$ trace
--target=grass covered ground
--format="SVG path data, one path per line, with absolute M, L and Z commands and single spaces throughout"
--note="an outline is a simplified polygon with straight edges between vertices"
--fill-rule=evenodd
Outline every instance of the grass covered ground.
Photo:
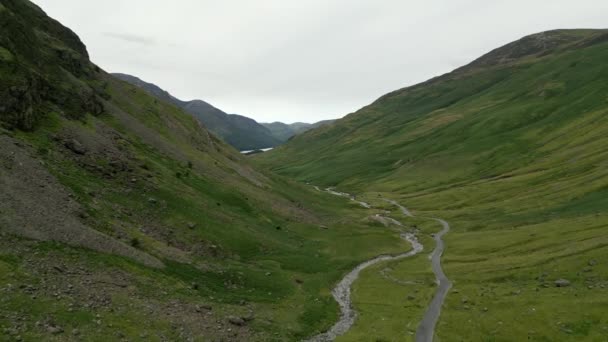
M 356 204 L 273 175 L 258 173 L 240 156 L 218 140 L 196 142 L 201 133 L 192 118 L 118 81 L 110 81 L 113 103 L 126 109 L 73 122 L 51 113 L 35 131 L 4 131 L 5 136 L 15 141 L 17 150 L 38 160 L 78 205 L 77 220 L 124 246 L 145 253 L 164 264 L 158 269 L 102 250 L 94 251 L 54 242 L 38 242 L 15 236 L 10 215 L 2 218 L 4 247 L 0 249 L 1 268 L 6 271 L 0 279 L 0 288 L 4 295 L 0 305 L 0 325 L 10 337 L 37 340 L 56 336 L 60 341 L 75 335 L 88 340 L 102 340 L 109 335 L 132 340 L 186 339 L 190 337 L 278 341 L 304 338 L 331 325 L 337 319 L 338 309 L 330 294 L 333 284 L 358 263 L 380 254 L 401 252 L 409 247 L 393 232 L 381 229 L 365 220 L 368 212 Z M 17 178 L 18 164 L 21 157 L 19 153 L 2 174 Z M 87 149 L 83 155 L 73 153 L 65 144 L 76 139 Z M 230 323 L 230 317 L 246 319 L 243 325 Z
M 606 30 L 560 30 L 530 36 L 501 48 L 454 72 L 415 86 L 397 91 L 331 125 L 300 135 L 284 146 L 255 158 L 257 163 L 284 175 L 373 197 L 378 191 L 425 215 L 445 218 L 453 228 L 445 238 L 447 245 L 443 260 L 445 272 L 455 284 L 445 304 L 437 329 L 437 339 L 443 341 L 582 340 L 601 341 L 606 337 L 608 262 L 606 258 L 607 201 L 608 83 Z M 361 293 L 361 310 L 370 311 L 364 300 L 375 301 L 374 293 L 392 290 L 396 285 L 380 278 L 377 271 L 369 270 L 359 282 L 374 288 L 373 292 Z M 384 320 L 382 324 L 358 328 L 361 337 L 382 325 L 386 341 L 401 338 L 411 318 L 405 314 L 401 325 Z M 381 318 L 405 308 L 379 305 L 375 310 Z M 571 282 L 569 287 L 556 287 L 555 281 L 562 278 Z
M 353 303 L 359 315 L 354 327 L 346 334 L 338 338 L 337 341 L 413 341 L 418 324 L 435 292 L 435 279 L 428 258 L 434 247 L 434 241 L 430 235 L 440 230 L 440 226 L 426 219 L 405 217 L 398 211 L 382 202 L 370 200 L 375 206 L 390 211 L 389 215 L 404 224 L 403 230 L 416 232 L 419 242 L 423 244 L 425 249 L 421 253 L 405 259 L 378 264 L 363 271 L 359 279 L 354 285 L 352 292 Z
M 270 341 L 299 340 L 332 326 L 339 311 L 330 294 L 331 287 L 356 264 L 380 254 L 400 253 L 410 248 L 395 232 L 369 220 L 370 210 L 255 167 L 184 112 L 114 78 L 90 62 L 84 45 L 73 32 L 51 19 L 28 0 L 6 0 L 0 7 L 0 100 L 0 186 L 0 330 L 6 340 L 235 340 Z M 437 340 L 601 340 L 606 333 L 607 291 L 606 229 L 607 149 L 607 34 L 604 30 L 553 31 L 508 45 L 451 74 L 388 95 L 343 120 L 294 138 L 288 145 L 258 157 L 256 163 L 293 178 L 356 193 L 378 206 L 377 192 L 425 215 L 446 218 L 454 228 L 448 236 L 443 268 L 454 283 L 437 329 Z M 343 340 L 402 340 L 410 337 L 434 289 L 425 254 L 365 270 L 352 295 L 362 318 Z M 427 252 L 433 249 L 429 236 L 438 226 L 404 218 L 385 204 L 381 207 L 409 225 L 417 225 Z M 560 277 L 569 280 L 570 287 L 554 287 Z
M 142 90 L 112 77 L 89 61 L 87 51 L 76 35 L 26 0 L 6 0 L 0 7 L 0 77 L 2 106 L 0 114 L 0 340 L 97 340 L 228 340 L 271 341 L 300 340 L 334 324 L 339 310 L 329 291 L 342 275 L 361 262 L 380 254 L 401 252 L 410 247 L 394 232 L 380 228 L 367 220 L 368 212 L 357 205 L 279 176 L 256 170 L 248 160 L 204 128 L 196 119 L 174 106 L 154 98 Z

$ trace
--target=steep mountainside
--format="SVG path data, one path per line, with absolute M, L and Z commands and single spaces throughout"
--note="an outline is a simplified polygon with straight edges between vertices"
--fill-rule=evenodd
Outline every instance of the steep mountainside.
M 600 30 L 564 30 L 537 34 L 493 51 L 470 64 L 451 73 L 383 96 L 374 103 L 328 126 L 300 135 L 288 144 L 261 158 L 270 164 L 285 165 L 276 168 L 300 178 L 322 181 L 328 184 L 343 183 L 362 186 L 367 181 L 398 174 L 415 166 L 419 167 L 433 159 L 457 162 L 459 154 L 473 160 L 465 171 L 465 176 L 492 177 L 533 161 L 545 154 L 538 151 L 550 137 L 556 133 L 556 129 L 606 106 L 604 74 L 606 67 L 601 61 L 608 42 L 608 32 Z M 463 177 L 460 173 L 453 173 L 448 177 L 455 181 Z M 342 174 L 330 176 L 335 169 L 341 169 Z M 432 184 L 437 180 L 429 179 L 427 183 Z M 424 186 L 415 180 L 416 186 Z
M 197 120 L 176 106 L 112 76 L 90 62 L 84 45 L 77 36 L 27 0 L 0 0 L 0 329 L 3 340 L 29 341 L 186 340 L 258 341 L 302 339 L 333 323 L 339 310 L 330 293 L 331 285 L 355 264 L 376 255 L 405 249 L 396 232 L 381 230 L 364 220 L 364 209 L 254 169 L 243 156 L 207 131 Z
M 446 238 L 445 269 L 455 285 L 442 312 L 437 333 L 441 340 L 484 340 L 491 336 L 499 340 L 600 340 L 608 325 L 605 310 L 608 306 L 608 234 L 608 81 L 608 30 L 558 30 L 532 35 L 495 50 L 462 68 L 420 84 L 387 94 L 372 104 L 330 125 L 297 136 L 284 146 L 256 157 L 257 162 L 283 174 L 319 184 L 376 195 L 400 196 L 402 202 L 422 216 L 447 218 L 454 228 Z M 385 305 L 382 317 L 399 317 L 398 321 L 377 321 L 377 338 L 390 339 L 392 326 L 404 321 L 420 319 L 402 308 L 367 294 L 361 288 L 361 305 Z M 554 282 L 561 278 L 568 280 L 569 287 L 557 287 Z M 407 277 L 409 271 L 405 262 L 399 272 Z
M 259 149 L 277 146 L 282 141 L 274 137 L 268 129 L 254 120 L 241 115 L 231 114 L 227 114 L 206 102 L 201 100 L 183 101 L 174 97 L 166 91 L 155 85 L 144 81 L 136 77 L 127 74 L 113 73 L 114 76 L 143 89 L 160 100 L 172 103 L 180 107 L 201 121 L 207 129 L 216 134 L 229 144 L 240 150 L 250 150 Z
M 282 142 L 284 142 L 288 140 L 292 137 L 296 135 L 321 126 L 329 124 L 335 120 L 324 120 L 313 124 L 298 122 L 290 124 L 286 124 L 281 122 L 266 123 L 262 123 L 262 125 L 269 129 L 273 136 Z

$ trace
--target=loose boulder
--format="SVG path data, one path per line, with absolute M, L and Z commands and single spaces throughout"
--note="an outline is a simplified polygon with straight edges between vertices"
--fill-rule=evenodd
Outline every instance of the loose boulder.
M 245 320 L 239 317 L 234 316 L 230 316 L 229 318 L 228 316 L 228 322 L 234 325 L 239 326 L 243 326 L 246 324 Z
M 80 155 L 83 155 L 87 153 L 87 150 L 78 140 L 74 139 L 68 139 L 64 144 L 64 146 L 73 152 Z

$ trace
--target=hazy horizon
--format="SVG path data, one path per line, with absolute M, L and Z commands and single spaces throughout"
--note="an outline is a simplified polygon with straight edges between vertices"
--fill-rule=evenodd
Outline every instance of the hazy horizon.
M 584 0 L 574 3 L 562 0 L 552 2 L 519 0 L 506 3 L 492 3 L 476 0 L 421 2 L 392 0 L 382 4 L 368 1 L 290 1 L 270 0 L 255 4 L 245 1 L 229 1 L 221 2 L 187 0 L 153 3 L 141 0 L 95 2 L 78 0 L 33 0 L 50 15 L 75 31 L 87 46 L 92 60 L 107 71 L 130 74 L 157 85 L 183 100 L 201 99 L 228 113 L 248 116 L 260 122 L 314 122 L 341 117 L 366 105 L 388 92 L 417 83 L 450 71 L 469 62 L 493 49 L 529 34 L 560 28 L 602 28 L 605 24 L 604 15 L 608 10 L 608 1 Z

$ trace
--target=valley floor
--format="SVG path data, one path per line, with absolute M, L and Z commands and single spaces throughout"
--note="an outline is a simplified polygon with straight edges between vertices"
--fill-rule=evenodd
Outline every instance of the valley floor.
M 454 284 L 444 303 L 435 336 L 436 341 L 472 340 L 511 341 L 529 340 L 536 341 L 604 341 L 608 333 L 608 262 L 605 251 L 608 246 L 605 232 L 608 227 L 605 214 L 599 212 L 583 217 L 557 217 L 548 221 L 510 228 L 462 229 L 477 221 L 464 218 L 464 211 L 446 210 L 416 210 L 418 216 L 444 216 L 452 223 L 453 229 L 446 237 L 446 251 L 443 257 L 445 271 Z M 436 286 L 428 255 L 423 253 L 411 259 L 384 263 L 365 270 L 353 288 L 353 303 L 361 315 L 351 330 L 337 341 L 361 341 L 372 335 L 382 341 L 415 341 L 417 328 L 433 296 Z M 433 244 L 432 237 L 439 229 L 438 225 L 405 216 L 393 211 L 390 215 L 409 225 L 415 225 L 420 229 L 419 236 L 425 246 Z M 429 208 L 438 201 L 425 202 L 415 196 L 403 196 L 400 202 L 413 207 Z M 380 193 L 369 193 L 358 197 L 373 203 Z M 402 340 L 395 336 L 405 336 Z

